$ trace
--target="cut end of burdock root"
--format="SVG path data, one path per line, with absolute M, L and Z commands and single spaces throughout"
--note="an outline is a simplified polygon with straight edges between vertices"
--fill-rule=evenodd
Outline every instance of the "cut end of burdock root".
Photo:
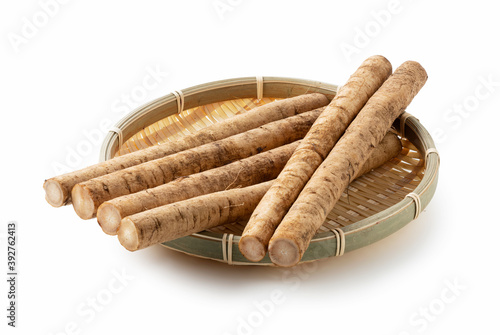
M 117 233 L 119 241 L 123 247 L 130 251 L 134 251 L 138 250 L 139 246 L 139 241 L 138 234 L 137 230 L 133 221 L 128 218 L 124 218 L 121 222 Z
M 85 219 L 90 219 L 94 217 L 95 213 L 95 209 L 94 202 L 88 190 L 84 187 L 78 184 L 73 187 L 71 195 L 72 199 L 72 203 L 75 211 L 80 218 Z
M 283 238 L 278 238 L 271 240 L 269 248 L 269 255 L 272 262 L 276 265 L 284 267 L 290 267 L 296 265 L 300 261 L 301 257 L 300 253 L 299 248 L 294 241 L 289 239 Z
M 61 186 L 58 182 L 48 179 L 50 180 L 46 180 L 43 186 L 44 189 L 46 194 L 45 197 L 47 202 L 54 207 L 60 207 L 64 205 L 65 201 L 65 195 L 63 190 Z
M 257 262 L 263 259 L 266 253 L 266 246 L 257 238 L 251 235 L 247 235 L 242 237 L 239 242 L 239 248 L 241 253 L 250 261 Z
M 102 229 L 106 234 L 111 235 L 116 235 L 122 219 L 120 211 L 113 205 L 108 203 L 104 203 L 97 209 L 97 220 Z

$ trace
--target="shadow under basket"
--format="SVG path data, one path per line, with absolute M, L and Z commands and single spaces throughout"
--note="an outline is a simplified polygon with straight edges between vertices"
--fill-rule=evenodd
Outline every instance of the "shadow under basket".
M 438 177 L 439 157 L 431 136 L 415 117 L 405 112 L 394 122 L 393 129 L 401 139 L 403 148 L 400 154 L 382 166 L 362 176 L 351 183 L 312 240 L 301 261 L 305 262 L 335 256 L 369 245 L 395 232 L 417 217 L 430 201 L 435 192 Z M 273 101 L 307 93 L 320 92 L 333 99 L 339 87 L 334 85 L 308 80 L 278 77 L 245 77 L 212 82 L 173 92 L 136 109 L 121 120 L 105 138 L 100 157 L 101 161 L 176 139 L 212 124 Z M 250 262 L 239 252 L 238 243 L 246 222 L 235 222 L 167 242 L 163 246 L 195 256 L 240 265 L 272 265 L 268 255 L 259 262 Z

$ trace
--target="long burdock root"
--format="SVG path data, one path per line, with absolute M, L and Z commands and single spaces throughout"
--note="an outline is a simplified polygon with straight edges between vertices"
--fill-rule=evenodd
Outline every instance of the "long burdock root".
M 235 135 L 258 127 L 262 125 L 321 107 L 328 104 L 329 100 L 324 94 L 312 93 L 270 103 L 253 109 L 247 112 L 209 126 L 194 133 L 183 137 L 179 140 L 151 147 L 103 162 L 72 172 L 48 179 L 43 186 L 46 193 L 46 201 L 56 208 L 71 203 L 71 190 L 76 184 L 104 175 L 149 161 L 157 159 L 182 151 Z
M 259 261 L 265 256 L 270 238 L 306 183 L 334 146 L 351 122 L 368 100 L 389 76 L 393 70 L 389 61 L 382 56 L 372 56 L 365 60 L 349 79 L 315 122 L 278 177 L 276 181 L 264 197 L 251 217 L 239 242 L 239 249 L 246 258 L 252 261 Z
M 126 217 L 122 220 L 118 232 L 118 239 L 125 248 L 131 251 L 142 249 L 149 246 L 171 240 L 223 224 L 247 219 L 273 181 L 268 181 L 263 183 L 242 188 L 228 190 L 201 196 L 157 208 Z
M 274 180 L 242 188 L 233 189 L 200 196 L 148 210 L 123 218 L 118 229 L 118 238 L 121 244 L 130 251 L 135 251 L 159 243 L 171 240 L 220 225 L 242 220 L 248 219 L 264 194 L 269 188 Z M 389 133 L 374 151 L 372 156 L 363 166 L 362 171 L 368 171 L 381 165 L 395 156 L 401 151 L 401 143 L 395 134 Z
M 293 266 L 300 261 L 312 238 L 345 189 L 381 140 L 394 121 L 408 105 L 427 80 L 426 71 L 416 62 L 409 61 L 402 64 L 369 100 L 324 161 L 313 175 L 274 233 L 269 243 L 269 254 L 273 263 L 280 266 Z
M 104 202 L 111 199 L 168 183 L 176 178 L 221 166 L 243 158 L 287 144 L 303 138 L 323 109 L 321 108 L 267 124 L 255 129 L 175 154 L 92 179 L 88 181 L 75 185 L 72 191 L 73 206 L 77 214 L 83 219 L 89 219 L 95 216 L 98 207 Z
M 97 209 L 97 220 L 105 233 L 115 236 L 122 218 L 134 214 L 154 208 L 205 194 L 217 192 L 233 188 L 244 187 L 275 179 L 283 168 L 295 149 L 297 148 L 299 141 L 298 141 L 219 167 L 188 176 L 179 178 L 169 183 L 153 188 L 120 197 L 105 202 Z

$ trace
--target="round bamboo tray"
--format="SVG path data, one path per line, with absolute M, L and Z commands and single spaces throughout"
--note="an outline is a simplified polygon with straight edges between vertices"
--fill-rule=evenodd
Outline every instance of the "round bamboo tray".
M 431 136 L 415 117 L 406 112 L 394 122 L 393 127 L 402 140 L 403 149 L 397 157 L 352 182 L 314 237 L 301 262 L 305 262 L 339 255 L 369 245 L 390 235 L 412 221 L 429 203 L 436 189 L 438 177 L 439 157 Z M 212 82 L 173 92 L 138 108 L 121 120 L 105 138 L 101 151 L 100 160 L 105 160 L 178 138 L 224 119 L 278 99 L 291 97 L 306 93 L 319 92 L 333 98 L 337 91 L 338 86 L 315 81 L 278 77 L 245 77 Z M 268 256 L 256 263 L 248 261 L 239 251 L 238 242 L 246 222 L 235 222 L 161 244 L 161 245 L 195 256 L 240 265 L 272 265 Z

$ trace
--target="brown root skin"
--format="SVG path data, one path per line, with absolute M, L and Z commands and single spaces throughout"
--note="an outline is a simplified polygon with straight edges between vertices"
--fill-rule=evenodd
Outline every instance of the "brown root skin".
M 362 167 L 391 126 L 394 121 L 409 104 L 428 78 L 426 72 L 417 62 L 404 62 L 369 100 L 324 161 L 315 172 L 275 231 L 269 243 L 269 253 L 273 263 L 288 266 L 297 264 L 287 260 L 300 260 L 314 235 L 351 181 L 363 169 Z M 290 240 L 297 248 L 297 255 L 293 257 L 289 255 L 282 258 L 274 241 L 281 241 L 285 239 Z
M 193 134 L 187 135 L 176 141 L 154 146 L 87 167 L 79 170 L 48 179 L 44 185 L 47 202 L 56 208 L 71 203 L 71 190 L 77 184 L 101 176 L 149 161 L 161 158 L 182 151 L 226 138 L 258 127 L 268 123 L 272 122 L 321 107 L 328 104 L 329 100 L 325 95 L 318 93 L 311 93 L 270 103 L 253 109 L 247 112 L 217 123 L 200 130 Z M 51 184 L 57 184 L 59 189 L 59 195 L 54 191 L 55 187 Z
M 129 216 L 123 219 L 118 230 L 118 240 L 126 248 L 131 251 L 142 249 L 155 244 L 161 243 L 220 225 L 247 219 L 273 181 L 263 183 L 242 188 L 228 190 L 200 196 L 160 207 L 154 209 Z
M 392 132 L 388 132 L 381 142 L 363 165 L 359 172 L 354 176 L 353 180 L 372 170 L 373 169 L 382 165 L 387 161 L 397 156 L 401 152 L 402 148 L 402 144 L 399 138 L 396 134 Z
M 266 151 L 295 141 L 303 138 L 323 109 L 321 108 L 267 124 L 240 134 L 175 154 L 92 179 L 79 185 L 87 190 L 91 200 L 87 198 L 73 199 L 73 205 L 76 211 L 82 213 L 81 207 L 85 209 L 85 214 L 88 207 L 93 206 L 92 216 L 96 216 L 97 208 L 104 202 L 120 196 L 134 193 L 168 183 L 176 178 L 196 173 L 228 164 L 234 161 L 254 155 L 262 151 Z M 81 193 L 72 193 L 72 196 L 79 196 Z
M 315 122 L 278 177 L 276 181 L 264 197 L 251 217 L 240 239 L 240 250 L 245 257 L 250 260 L 259 260 L 263 258 L 270 239 L 275 230 L 301 191 L 315 171 L 334 146 L 345 130 L 368 100 L 391 74 L 392 67 L 389 61 L 383 56 L 372 56 L 365 60 L 349 79 Z M 256 247 L 257 241 L 261 241 L 264 245 Z
M 179 178 L 169 183 L 135 193 L 119 197 L 105 202 L 97 208 L 97 219 L 103 231 L 110 235 L 115 235 L 122 218 L 150 209 L 202 195 L 239 187 L 244 187 L 256 184 L 276 178 L 300 142 L 300 140 L 220 167 Z
M 164 242 L 217 226 L 233 222 L 247 219 L 252 213 L 264 194 L 272 184 L 274 180 L 260 184 L 213 193 L 200 196 L 159 207 L 128 216 L 123 219 L 118 229 L 118 239 L 128 250 L 135 251 L 159 243 Z M 382 150 L 377 148 L 373 155 L 384 155 L 383 163 L 393 157 L 387 155 L 396 150 Z M 388 141 L 398 148 L 400 144 L 393 141 Z M 367 171 L 378 166 L 365 167 Z M 370 160 L 374 162 L 381 160 Z

